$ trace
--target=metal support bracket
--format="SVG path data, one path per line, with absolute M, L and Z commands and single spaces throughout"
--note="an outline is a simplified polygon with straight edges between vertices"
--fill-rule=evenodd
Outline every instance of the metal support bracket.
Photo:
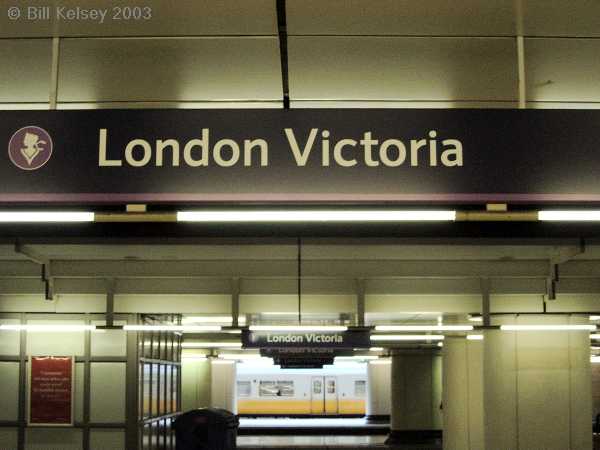
M 239 278 L 231 278 L 231 305 L 232 323 L 232 327 L 236 328 L 239 327 L 239 319 L 240 301 L 241 279 Z
M 14 249 L 15 253 L 25 256 L 29 260 L 41 266 L 41 278 L 45 285 L 45 299 L 53 302 L 55 293 L 54 284 L 54 280 L 51 269 L 51 261 L 43 255 L 39 254 L 26 246 L 17 241 L 15 244 Z
M 356 320 L 356 325 L 360 327 L 365 327 L 365 311 L 366 301 L 365 297 L 366 287 L 366 283 L 364 279 L 361 278 L 356 280 L 357 309 L 356 312 L 357 315 Z

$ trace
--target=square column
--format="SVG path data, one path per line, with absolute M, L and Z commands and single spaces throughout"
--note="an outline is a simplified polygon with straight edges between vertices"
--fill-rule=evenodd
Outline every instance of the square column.
M 546 450 L 592 450 L 592 412 L 590 346 L 589 331 L 512 331 L 486 330 L 484 334 L 484 404 L 485 414 L 484 429 L 485 449 L 527 450 L 534 448 L 542 448 Z M 587 316 L 573 317 L 566 320 L 564 316 L 532 316 L 528 315 L 503 319 L 501 324 L 530 324 L 541 325 L 564 324 L 589 324 Z
M 442 420 L 441 403 L 442 398 L 441 385 L 441 358 L 439 350 L 392 350 L 391 399 L 391 432 L 386 444 L 390 445 L 405 444 L 433 441 L 441 437 Z
M 484 341 L 467 341 L 463 338 L 446 338 L 444 349 L 444 450 L 529 450 L 533 449 L 556 450 L 592 450 L 592 415 L 590 345 L 589 331 L 508 331 L 490 329 L 483 331 Z M 540 325 L 589 324 L 587 316 L 522 315 L 496 317 L 492 325 Z

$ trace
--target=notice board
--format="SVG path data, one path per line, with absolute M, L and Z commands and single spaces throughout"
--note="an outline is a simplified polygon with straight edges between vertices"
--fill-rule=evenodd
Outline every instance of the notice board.
M 30 361 L 29 406 L 28 425 L 33 426 L 74 426 L 73 416 L 74 394 L 74 358 L 61 356 L 31 356 Z

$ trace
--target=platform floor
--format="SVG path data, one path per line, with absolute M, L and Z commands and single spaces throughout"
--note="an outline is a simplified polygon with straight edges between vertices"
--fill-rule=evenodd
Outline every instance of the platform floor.
M 387 436 L 260 436 L 242 436 L 238 437 L 238 448 L 246 450 L 286 450 L 290 449 L 299 450 L 318 450 L 322 449 L 333 450 L 351 450 L 372 448 L 382 450 L 442 450 L 442 445 L 435 446 L 429 445 L 420 446 L 418 445 L 413 445 L 389 447 L 384 444 Z
M 369 423 L 363 418 L 240 418 L 239 435 L 297 435 L 302 436 L 307 435 L 387 435 L 389 431 L 389 423 Z

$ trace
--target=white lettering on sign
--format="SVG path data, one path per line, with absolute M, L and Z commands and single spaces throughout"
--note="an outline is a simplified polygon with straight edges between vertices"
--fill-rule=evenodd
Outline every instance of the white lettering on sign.
M 463 167 L 463 145 L 459 139 L 438 139 L 438 132 L 434 130 L 429 131 L 426 138 L 404 140 L 396 138 L 374 139 L 372 131 L 365 131 L 359 140 L 346 137 L 332 141 L 331 131 L 312 128 L 308 133 L 298 134 L 290 127 L 283 130 L 293 160 L 298 167 L 304 167 L 310 164 L 319 164 L 324 167 L 335 166 L 347 168 L 363 165 L 367 167 L 398 167 L 402 166 L 455 167 Z M 241 165 L 248 167 L 258 166 L 266 168 L 269 164 L 269 144 L 265 139 L 257 138 L 238 140 L 225 138 L 211 142 L 210 129 L 202 128 L 200 137 L 181 142 L 174 138 L 166 137 L 152 142 L 142 138 L 132 138 L 121 151 L 112 148 L 109 155 L 109 129 L 99 129 L 98 158 L 100 167 L 121 167 L 126 166 L 139 168 L 149 166 L 161 167 L 165 166 L 176 167 L 203 167 L 216 166 L 226 168 Z
M 342 335 L 323 334 L 313 333 L 307 333 L 305 334 L 267 334 L 266 339 L 267 343 L 274 344 L 289 344 L 293 343 L 320 344 L 342 344 L 344 341 Z

